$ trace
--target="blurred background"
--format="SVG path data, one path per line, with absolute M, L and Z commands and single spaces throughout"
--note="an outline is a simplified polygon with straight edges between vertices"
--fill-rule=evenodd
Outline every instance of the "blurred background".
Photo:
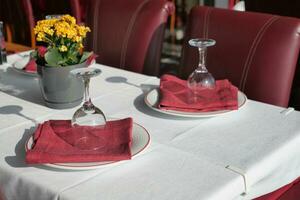
M 83 24 L 86 22 L 87 10 L 89 0 L 8 0 L 0 0 L 0 21 L 4 21 L 4 30 L 5 40 L 7 43 L 7 49 L 8 53 L 13 53 L 30 49 L 34 49 L 36 45 L 34 37 L 32 33 L 32 29 L 38 20 L 45 19 L 46 15 L 65 14 L 69 14 L 73 16 L 78 20 L 76 21 Z M 179 65 L 185 26 L 187 22 L 187 17 L 191 8 L 196 5 L 201 5 L 212 6 L 222 8 L 230 8 L 239 1 L 223 0 L 170 0 L 175 4 L 176 10 L 170 17 L 166 28 L 161 59 L 161 74 L 168 72 L 176 74 Z
M 44 19 L 46 15 L 61 14 L 69 14 L 75 17 L 79 23 L 84 24 L 86 21 L 88 0 L 0 0 L 0 19 L 3 23 L 3 32 L 8 54 L 33 49 L 36 47 L 35 39 L 32 30 L 35 24 L 39 20 Z M 300 0 L 244 0 L 168 0 L 175 4 L 176 10 L 169 18 L 165 32 L 160 66 L 159 75 L 167 73 L 177 74 L 179 68 L 185 27 L 187 22 L 187 17 L 191 8 L 196 5 L 203 5 L 235 10 L 268 13 L 299 18 L 300 14 L 299 10 L 300 6 Z M 291 96 L 290 105 L 300 110 L 300 75 L 299 58 Z

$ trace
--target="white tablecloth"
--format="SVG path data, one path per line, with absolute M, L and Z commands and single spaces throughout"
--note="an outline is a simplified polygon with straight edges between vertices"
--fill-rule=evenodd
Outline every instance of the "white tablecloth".
M 0 143 L 0 189 L 7 199 L 62 199 L 66 200 L 81 199 L 229 199 L 249 199 L 274 190 L 290 182 L 300 176 L 300 161 L 299 157 L 300 149 L 300 113 L 295 111 L 286 115 L 283 108 L 248 100 L 247 104 L 240 110 L 223 116 L 199 119 L 180 118 L 162 114 L 147 108 L 143 101 L 146 92 L 159 84 L 160 79 L 100 65 L 95 65 L 102 70 L 102 74 L 91 81 L 91 92 L 94 103 L 104 111 L 107 116 L 116 118 L 133 117 L 134 121 L 144 126 L 149 132 L 151 136 L 151 144 L 147 149 L 132 160 L 90 171 L 65 171 L 42 166 L 27 166 L 24 162 L 24 142 L 33 131 L 36 124 L 48 119 L 70 119 L 76 108 L 64 110 L 54 110 L 44 106 L 39 89 L 37 78 L 19 74 L 11 69 L 8 65 L 1 65 L 0 70 Z M 10 64 L 19 57 L 15 55 L 7 58 Z

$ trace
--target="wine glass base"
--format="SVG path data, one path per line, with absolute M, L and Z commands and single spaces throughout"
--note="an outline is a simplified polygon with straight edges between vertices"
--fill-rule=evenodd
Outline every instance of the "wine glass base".
M 203 48 L 204 48 L 215 45 L 216 41 L 212 39 L 202 38 L 193 38 L 195 39 L 190 39 L 188 43 L 190 43 L 188 44 L 194 47 Z

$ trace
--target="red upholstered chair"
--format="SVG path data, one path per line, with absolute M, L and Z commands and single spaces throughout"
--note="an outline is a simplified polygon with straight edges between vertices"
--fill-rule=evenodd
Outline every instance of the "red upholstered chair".
M 165 0 L 133 0 L 129 1 L 119 0 L 91 0 L 89 6 L 87 14 L 87 25 L 93 30 L 88 35 L 87 43 L 88 49 L 92 50 L 98 55 L 97 62 L 111 66 L 140 73 L 143 73 L 153 75 L 158 75 L 160 62 L 160 58 L 165 25 L 168 17 L 174 10 L 174 4 Z
M 244 0 L 245 2 L 245 7 L 247 11 L 251 11 L 258 12 L 267 13 L 285 16 L 300 18 L 300 1 L 298 0 L 288 0 L 284 1 L 280 0 Z M 298 110 L 300 110 L 300 56 L 298 56 L 298 62 L 294 79 L 291 95 L 290 102 L 290 106 L 294 107 Z
M 194 7 L 189 15 L 189 19 L 186 31 L 186 38 L 183 48 L 181 77 L 187 78 L 197 65 L 198 59 L 198 53 L 196 49 L 188 46 L 187 40 L 191 38 L 211 38 L 216 40 L 216 45 L 208 49 L 207 63 L 208 69 L 217 79 L 222 79 L 227 78 L 251 99 L 260 101 L 284 107 L 288 106 L 290 92 L 295 70 L 300 44 L 300 38 L 299 34 L 300 28 L 300 21 L 295 18 L 282 17 L 273 15 L 247 12 L 243 12 L 207 7 Z

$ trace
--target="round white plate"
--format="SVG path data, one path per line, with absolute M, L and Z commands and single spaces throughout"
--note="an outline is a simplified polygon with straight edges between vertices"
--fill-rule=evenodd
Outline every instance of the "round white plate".
M 170 110 L 163 110 L 158 108 L 159 94 L 159 89 L 157 88 L 152 90 L 145 96 L 144 100 L 147 106 L 152 109 L 159 112 L 166 114 L 183 117 L 193 117 L 197 118 L 202 117 L 211 117 L 225 114 L 236 111 L 237 110 L 222 110 L 207 112 L 189 112 Z M 247 100 L 247 98 L 245 94 L 239 91 L 238 92 L 238 107 L 239 109 L 245 105 Z
M 150 136 L 146 129 L 140 125 L 136 123 L 133 123 L 132 136 L 132 142 L 131 149 L 132 157 L 133 157 L 141 152 L 149 145 L 150 141 Z M 43 165 L 51 167 L 60 169 L 73 170 L 88 170 L 95 169 L 105 166 L 103 165 L 113 164 L 121 161 L 107 161 L 105 162 L 96 162 L 76 163 L 61 163 L 43 164 Z M 27 151 L 31 149 L 33 142 L 33 137 L 30 137 L 28 141 L 26 142 L 25 146 L 25 150 Z
M 12 69 L 13 69 L 18 72 L 23 74 L 32 76 L 36 76 L 38 74 L 35 72 L 28 72 L 24 70 L 23 69 L 29 61 L 30 57 L 29 55 L 27 56 L 21 57 L 16 60 L 12 65 Z

